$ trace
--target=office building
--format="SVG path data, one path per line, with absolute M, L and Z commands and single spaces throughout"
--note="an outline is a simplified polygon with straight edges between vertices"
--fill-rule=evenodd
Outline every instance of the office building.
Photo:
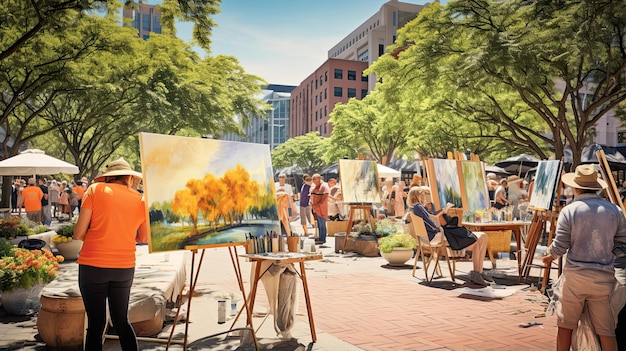
M 332 131 L 332 125 L 328 121 L 330 114 L 338 102 L 346 103 L 350 98 L 363 99 L 375 86 L 376 80 L 373 75 L 363 77 L 363 71 L 380 56 L 384 54 L 387 47 L 395 42 L 398 29 L 411 20 L 415 18 L 418 12 L 426 6 L 400 2 L 396 0 L 391 0 L 382 5 L 379 11 L 377 12 L 328 51 L 328 60 L 321 65 L 316 71 L 311 74 L 293 91 L 291 99 L 291 124 L 290 135 L 295 136 L 303 135 L 313 131 L 318 131 L 321 136 L 328 137 Z
M 265 144 L 269 145 L 271 150 L 283 143 L 289 138 L 290 124 L 290 98 L 295 86 L 277 85 L 272 84 L 263 89 L 262 95 L 260 99 L 272 106 L 272 110 L 268 111 L 266 120 L 259 116 L 250 116 L 251 122 L 249 126 L 243 126 L 243 136 L 232 133 L 226 135 L 221 139 L 226 140 L 247 142 Z
M 321 136 L 328 137 L 332 130 L 332 125 L 328 123 L 329 115 L 337 102 L 345 103 L 351 98 L 361 99 L 367 95 L 367 77 L 363 77 L 362 72 L 368 67 L 366 62 L 336 59 L 329 59 L 303 81 L 299 86 L 294 89 L 291 95 L 291 124 L 290 135 L 295 136 L 303 135 L 316 130 Z
M 158 5 L 152 5 L 141 3 L 137 3 L 131 8 L 124 7 L 123 12 L 123 20 L 124 26 L 131 26 L 138 30 L 138 35 L 140 38 L 147 39 L 151 32 L 159 34 L 162 34 L 161 23 L 161 13 Z
M 416 18 L 417 14 L 428 4 L 422 5 L 400 2 L 396 0 L 391 0 L 381 6 L 380 10 L 363 23 L 328 51 L 328 58 L 334 58 L 365 62 L 370 65 L 386 52 L 386 48 L 394 43 L 397 37 L 397 31 L 408 22 Z M 370 91 L 374 90 L 376 79 L 370 76 L 368 87 Z

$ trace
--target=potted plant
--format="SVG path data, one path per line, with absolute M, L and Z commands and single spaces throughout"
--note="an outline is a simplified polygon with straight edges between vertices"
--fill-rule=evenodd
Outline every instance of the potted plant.
M 77 240 L 73 239 L 73 235 L 75 223 L 71 223 L 73 224 L 66 225 L 59 228 L 56 235 L 53 236 L 52 240 L 55 244 L 55 246 L 59 253 L 67 260 L 73 260 L 77 259 L 83 243 L 81 240 Z
M 0 219 L 0 237 L 9 240 L 15 240 L 19 237 L 26 237 L 29 233 L 29 228 L 28 224 L 20 220 L 20 218 L 15 216 L 11 216 L 10 218 L 4 219 Z
M 408 234 L 403 233 L 401 234 L 393 234 L 379 239 L 379 249 L 382 257 L 386 259 L 390 266 L 401 266 L 412 257 L 414 249 L 417 248 L 418 243 L 417 240 Z
M 4 239 L 0 239 L 0 248 L 6 255 L 0 259 L 0 300 L 4 308 L 8 313 L 16 315 L 28 315 L 36 312 L 39 308 L 39 298 L 41 291 L 45 285 L 55 279 L 60 267 L 59 263 L 64 261 L 63 256 L 55 256 L 48 250 L 31 250 L 14 247 L 13 244 Z
M 404 231 L 404 224 L 400 221 L 394 218 L 388 218 L 384 218 L 377 221 L 376 224 L 375 232 L 378 237 L 384 237 L 392 234 L 403 233 Z

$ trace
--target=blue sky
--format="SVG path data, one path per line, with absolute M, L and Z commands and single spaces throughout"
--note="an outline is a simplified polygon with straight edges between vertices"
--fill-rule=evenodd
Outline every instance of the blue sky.
M 326 61 L 328 50 L 380 9 L 387 0 L 265 0 L 222 0 L 220 7 L 221 12 L 213 18 L 219 26 L 213 30 L 211 55 L 231 55 L 236 57 L 247 72 L 261 77 L 271 84 L 297 85 Z M 191 25 L 182 23 L 178 26 L 178 36 L 187 41 L 191 39 Z M 405 0 L 404 2 L 422 4 L 433 1 L 417 0 Z M 154 0 L 148 3 L 161 3 Z

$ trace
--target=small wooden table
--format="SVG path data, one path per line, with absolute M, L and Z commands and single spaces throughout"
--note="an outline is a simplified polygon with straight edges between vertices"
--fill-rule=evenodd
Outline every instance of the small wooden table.
M 533 222 L 527 221 L 513 221 L 511 222 L 488 222 L 484 223 L 480 222 L 463 222 L 462 225 L 471 231 L 478 231 L 476 232 L 485 231 L 510 230 L 514 233 L 517 246 L 516 255 L 517 260 L 518 264 L 518 276 L 521 276 L 522 272 L 522 263 L 521 259 L 522 245 L 522 230 L 529 227 Z
M 262 262 L 270 262 L 276 265 L 284 265 L 298 263 L 299 265 L 305 297 L 310 328 L 313 343 L 317 341 L 311 305 L 310 297 L 304 264 L 305 261 L 320 260 L 324 257 L 321 253 L 306 253 L 282 252 L 280 253 L 254 254 L 243 254 L 239 256 L 247 258 L 251 261 L 256 263 L 253 281 L 252 289 L 250 293 L 250 312 L 254 311 L 254 306 L 258 283 L 261 278 L 267 271 L 267 270 L 261 273 Z

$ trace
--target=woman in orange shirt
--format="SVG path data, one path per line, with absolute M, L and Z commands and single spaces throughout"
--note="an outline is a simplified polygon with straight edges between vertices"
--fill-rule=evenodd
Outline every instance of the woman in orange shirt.
M 74 232 L 74 238 L 84 241 L 77 263 L 79 264 L 79 285 L 88 319 L 88 326 L 85 345 L 85 350 L 102 350 L 102 337 L 106 324 L 106 304 L 108 300 L 110 314 L 113 325 L 118 333 L 122 351 L 134 351 L 138 349 L 136 336 L 128 318 L 128 310 L 130 291 L 134 277 L 136 242 L 147 242 L 147 225 L 145 204 L 142 195 L 133 188 L 134 179 L 142 177 L 141 173 L 133 171 L 125 160 L 121 158 L 108 164 L 105 173 L 95 179 L 95 183 L 86 190 L 78 220 Z

